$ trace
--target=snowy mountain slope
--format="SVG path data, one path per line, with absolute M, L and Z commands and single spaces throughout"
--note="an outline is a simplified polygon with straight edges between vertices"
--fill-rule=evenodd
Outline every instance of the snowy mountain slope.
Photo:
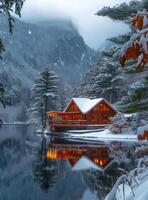
M 32 86 L 34 80 L 40 70 L 48 66 L 55 71 L 62 81 L 66 88 L 68 86 L 68 94 L 70 95 L 73 86 L 79 84 L 81 78 L 86 70 L 90 64 L 94 62 L 96 53 L 92 50 L 84 43 L 83 39 L 75 28 L 70 21 L 55 21 L 33 24 L 26 23 L 15 18 L 15 24 L 12 37 L 8 32 L 8 29 L 6 19 L 1 15 L 1 27 L 0 34 L 2 39 L 3 39 L 6 50 L 3 56 L 3 60 L 0 61 L 1 68 L 0 69 L 0 80 L 4 85 L 6 89 L 6 100 L 8 105 L 22 105 L 22 108 L 19 109 L 19 112 L 26 110 L 26 105 L 28 105 L 30 100 L 30 90 Z M 13 117 L 17 119 L 17 116 Z

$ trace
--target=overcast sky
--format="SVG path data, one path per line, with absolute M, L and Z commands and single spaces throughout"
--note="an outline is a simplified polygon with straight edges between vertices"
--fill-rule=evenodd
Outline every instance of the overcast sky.
M 28 20 L 32 19 L 35 20 L 43 19 L 44 20 L 61 19 L 70 18 L 77 27 L 79 31 L 79 32 L 83 37 L 86 43 L 91 47 L 96 49 L 101 45 L 102 45 L 107 38 L 110 37 L 129 31 L 129 30 L 128 26 L 123 23 L 118 22 L 114 22 L 108 18 L 95 16 L 94 14 L 104 6 L 112 6 L 126 1 L 124 0 L 26 0 L 26 2 L 23 8 L 23 12 L 22 15 L 23 19 Z M 130 0 L 126 0 L 127 3 Z

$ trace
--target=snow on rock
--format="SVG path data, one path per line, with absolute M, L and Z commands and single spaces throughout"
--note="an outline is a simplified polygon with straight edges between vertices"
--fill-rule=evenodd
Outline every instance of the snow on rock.
M 148 131 L 148 124 L 146 124 L 146 125 L 138 127 L 137 134 L 138 135 L 143 135 L 144 133 L 144 131 Z
M 74 171 L 85 170 L 92 169 L 102 171 L 104 170 L 101 168 L 100 168 L 90 160 L 86 157 L 84 156 L 83 155 L 73 167 L 72 170 Z

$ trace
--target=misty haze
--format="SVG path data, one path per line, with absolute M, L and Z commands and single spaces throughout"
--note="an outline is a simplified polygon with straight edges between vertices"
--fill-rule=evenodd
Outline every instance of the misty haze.
M 148 200 L 148 88 L 148 0 L 42 0 L 0 0 L 0 200 Z
M 124 2 L 124 0 L 110 0 L 106 1 L 102 0 L 69 0 L 71 1 L 63 0 L 28 0 L 25 4 L 22 13 L 22 20 L 24 20 L 34 22 L 43 20 L 47 21 L 54 20 L 71 20 L 76 27 L 86 43 L 88 45 L 92 48 L 97 49 L 104 44 L 105 40 L 110 37 L 116 36 L 122 33 L 125 33 L 129 31 L 129 26 L 121 22 L 116 22 L 116 23 L 110 19 L 106 17 L 99 17 L 94 14 L 104 6 L 111 6 L 119 4 L 123 2 Z M 125 1 L 129 2 L 129 0 Z

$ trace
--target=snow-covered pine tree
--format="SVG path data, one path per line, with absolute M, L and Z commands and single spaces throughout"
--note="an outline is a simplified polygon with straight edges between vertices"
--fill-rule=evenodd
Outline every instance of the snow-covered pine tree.
M 119 5 L 115 6 L 111 8 L 109 7 L 105 7 L 96 13 L 96 15 L 101 16 L 107 16 L 114 20 L 124 20 L 128 19 L 131 15 L 131 14 L 140 9 L 141 10 L 146 9 L 147 7 L 147 0 L 138 1 L 136 0 L 132 0 L 131 2 L 127 3 L 125 2 Z
M 112 80 L 115 76 L 117 74 L 117 70 L 116 65 L 115 67 L 113 63 L 106 62 L 106 59 L 102 59 L 99 64 L 100 66 L 100 68 L 96 76 L 95 77 L 95 82 L 92 87 L 89 94 L 91 95 L 91 97 L 95 98 L 99 97 L 103 97 L 107 99 L 108 99 L 111 103 L 113 99 L 112 96 L 112 86 L 111 82 Z
M 0 0 L 0 13 L 5 14 L 3 15 L 7 16 L 8 20 L 9 30 L 12 35 L 12 32 L 14 24 L 14 19 L 11 15 L 12 11 L 13 12 L 20 17 L 21 17 L 21 11 L 23 4 L 26 1 L 24 0 Z M 0 58 L 2 58 L 1 54 L 5 49 L 3 45 L 3 43 L 1 39 L 0 40 Z
M 42 70 L 36 80 L 34 81 L 34 85 L 32 89 L 31 104 L 29 111 L 31 112 L 33 121 L 34 120 L 39 120 L 44 128 L 46 127 L 46 123 L 47 117 L 46 112 L 51 110 L 55 108 L 56 107 L 57 93 L 57 88 L 58 78 L 56 74 L 52 71 L 49 69 L 47 68 Z
M 113 103 L 119 100 L 120 100 L 124 93 L 126 93 L 126 87 L 123 88 L 123 84 L 125 83 L 124 77 L 120 75 L 120 70 L 119 66 L 118 61 L 119 58 L 114 55 L 118 52 L 118 45 L 114 44 L 109 48 L 105 49 L 101 54 L 101 55 L 98 59 L 97 63 L 91 67 L 91 68 L 86 74 L 83 81 L 81 86 L 79 89 L 80 96 L 88 97 L 93 98 L 102 98 L 102 97 L 106 99 L 110 102 Z
M 147 46 L 148 40 L 148 29 L 147 31 L 148 25 L 148 12 L 146 11 L 148 8 L 147 4 L 148 6 L 147 0 L 143 0 L 141 1 L 132 1 L 128 4 L 126 3 L 116 6 L 112 8 L 108 7 L 105 7 L 97 13 L 97 15 L 106 16 L 110 17 L 111 19 L 118 20 L 125 20 L 129 21 L 129 18 L 132 14 L 131 21 L 131 25 L 134 31 L 133 30 L 134 33 L 129 40 L 123 47 L 120 54 L 121 54 L 120 61 L 121 65 L 124 66 L 126 61 L 129 60 L 133 59 L 133 60 L 137 61 L 137 64 L 142 70 L 148 61 L 148 44 Z
M 132 84 L 129 89 L 128 95 L 128 99 L 130 100 L 129 104 L 125 105 L 123 109 L 124 112 L 131 112 L 146 111 L 148 108 L 148 92 L 147 94 L 148 88 L 148 75 L 146 75 L 143 80 L 140 80 Z

